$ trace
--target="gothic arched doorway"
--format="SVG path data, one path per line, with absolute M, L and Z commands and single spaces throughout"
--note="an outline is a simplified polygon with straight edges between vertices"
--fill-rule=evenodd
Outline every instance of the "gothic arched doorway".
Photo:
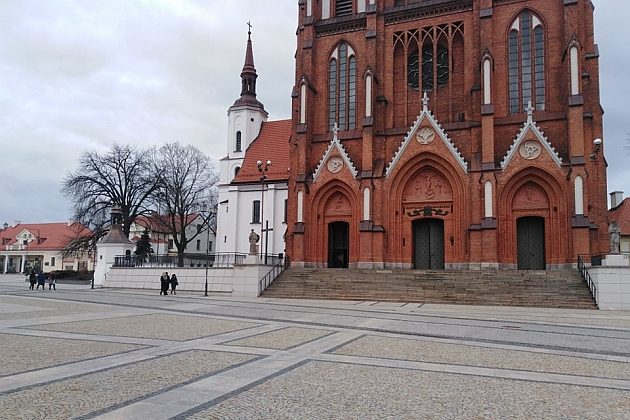
M 444 221 L 440 219 L 418 219 L 413 222 L 413 247 L 414 269 L 427 269 L 440 270 L 444 269 Z
M 345 222 L 333 222 L 328 224 L 328 244 L 329 242 L 328 251 L 328 268 L 348 268 L 349 256 L 349 223 Z
M 546 270 L 545 249 L 545 219 L 542 217 L 536 217 L 530 216 L 528 217 L 522 217 L 517 219 L 517 268 L 520 270 Z

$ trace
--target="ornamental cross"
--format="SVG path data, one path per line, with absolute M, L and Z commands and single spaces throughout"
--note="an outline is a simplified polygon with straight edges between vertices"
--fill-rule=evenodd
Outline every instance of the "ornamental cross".
M 339 130 L 339 128 L 337 122 L 335 122 L 333 128 L 334 139 L 337 139 L 338 134 Z
M 532 115 L 533 117 L 533 111 L 536 109 L 532 106 L 532 102 L 528 100 L 528 104 L 525 110 L 526 110 L 528 118 L 528 121 L 530 124 L 533 120 Z
M 423 105 L 423 111 L 428 111 L 428 107 L 429 99 L 427 92 L 425 91 L 423 95 L 422 101 Z
M 248 35 L 251 35 L 251 30 L 253 26 L 251 25 L 251 21 L 248 21 L 247 23 L 248 29 L 249 27 L 248 31 Z

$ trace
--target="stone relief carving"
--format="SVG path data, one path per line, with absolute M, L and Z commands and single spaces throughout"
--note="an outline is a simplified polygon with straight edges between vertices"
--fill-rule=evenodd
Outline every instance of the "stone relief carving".
M 415 176 L 406 189 L 403 200 L 415 202 L 427 201 L 452 200 L 452 192 L 448 183 L 443 176 L 435 172 L 425 170 Z
M 435 137 L 435 133 L 433 129 L 429 127 L 424 127 L 419 130 L 418 131 L 416 137 L 419 143 L 422 144 L 428 144 L 432 143 Z
M 535 159 L 540 156 L 542 150 L 540 145 L 538 142 L 530 140 L 522 144 L 519 150 L 520 155 L 525 159 L 531 160 Z
M 529 182 L 520 188 L 514 198 L 513 204 L 513 208 L 518 209 L 549 208 L 549 205 L 547 195 L 539 186 L 531 182 Z
M 334 156 L 329 159 L 327 163 L 327 168 L 332 174 L 340 172 L 344 165 L 343 159 L 342 158 L 338 156 Z

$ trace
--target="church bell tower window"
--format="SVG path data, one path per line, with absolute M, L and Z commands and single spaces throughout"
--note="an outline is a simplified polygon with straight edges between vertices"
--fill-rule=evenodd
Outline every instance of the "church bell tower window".
M 342 16 L 351 15 L 353 11 L 352 6 L 352 1 L 354 0 L 336 0 L 335 5 L 335 16 Z
M 242 150 L 242 136 L 241 131 L 237 131 L 236 136 L 235 152 L 241 152 Z

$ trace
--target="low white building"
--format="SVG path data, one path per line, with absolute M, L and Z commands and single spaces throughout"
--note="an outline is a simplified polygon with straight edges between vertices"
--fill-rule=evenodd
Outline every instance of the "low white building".
M 256 98 L 256 70 L 254 66 L 251 35 L 248 39 L 244 66 L 241 73 L 242 86 L 241 95 L 228 110 L 228 127 L 227 154 L 220 162 L 220 177 L 217 220 L 216 247 L 218 252 L 234 253 L 250 253 L 249 238 L 252 230 L 259 236 L 258 251 L 260 255 L 275 255 L 285 252 L 286 212 L 288 194 L 289 154 L 291 131 L 291 120 L 267 121 L 268 115 L 263 106 Z
M 79 237 L 90 235 L 91 231 L 81 223 L 51 223 L 25 224 L 17 222 L 12 226 L 5 225 L 5 228 L 0 230 L 0 273 L 28 273 L 32 269 L 39 271 L 48 272 L 62 270 L 89 271 L 94 269 L 94 256 L 86 254 L 76 257 L 63 257 L 62 250 L 69 242 Z
M 173 235 L 166 226 L 167 224 L 159 220 L 165 216 L 153 216 L 147 217 L 143 216 L 138 218 L 130 227 L 129 238 L 132 242 L 136 243 L 146 229 L 149 235 L 154 255 L 162 256 L 169 255 L 173 256 L 177 255 L 177 250 L 174 244 Z M 187 239 L 194 238 L 186 246 L 184 253 L 188 255 L 196 254 L 205 255 L 207 249 L 210 254 L 215 252 L 215 236 L 213 232 L 205 227 L 203 217 L 199 214 L 192 214 L 188 216 L 186 231 Z

